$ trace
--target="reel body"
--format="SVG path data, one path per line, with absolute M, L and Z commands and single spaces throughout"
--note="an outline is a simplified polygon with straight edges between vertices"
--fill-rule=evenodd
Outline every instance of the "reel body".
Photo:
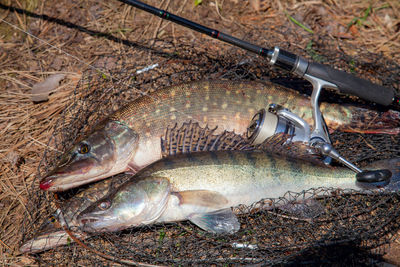
M 310 80 L 313 86 L 313 92 L 311 98 L 311 105 L 313 109 L 313 114 L 314 124 L 312 130 L 309 124 L 297 115 L 293 113 L 289 110 L 277 104 L 270 104 L 268 108 L 259 110 L 253 117 L 247 130 L 246 135 L 250 143 L 256 145 L 263 143 L 268 138 L 276 134 L 283 133 L 288 135 L 289 137 L 285 144 L 289 144 L 293 142 L 302 142 L 314 149 L 311 151 L 316 151 L 325 157 L 323 162 L 328 165 L 334 159 L 354 171 L 356 175 L 357 182 L 364 183 L 368 183 L 389 182 L 392 174 L 388 169 L 380 170 L 362 170 L 341 156 L 332 145 L 327 127 L 320 110 L 318 102 L 320 93 L 323 87 L 334 87 L 335 85 L 311 76 L 304 75 L 306 79 Z

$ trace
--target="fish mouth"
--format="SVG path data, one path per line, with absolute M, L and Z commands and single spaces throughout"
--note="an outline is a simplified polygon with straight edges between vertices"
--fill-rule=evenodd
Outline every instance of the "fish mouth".
M 92 215 L 86 214 L 88 215 L 80 215 L 78 219 L 78 221 L 82 231 L 89 232 L 112 232 L 121 230 L 127 228 L 122 225 L 114 220 L 110 220 L 106 217 L 108 216 L 103 216 L 97 217 L 96 215 Z
M 101 220 L 98 218 L 91 216 L 83 216 L 83 217 L 79 219 L 79 222 L 82 230 L 88 232 L 103 232 L 107 231 L 107 227 L 100 227 Z
M 53 184 L 53 180 L 51 179 L 45 179 L 47 180 L 42 180 L 39 185 L 40 189 L 43 190 L 47 190 L 54 186 Z
M 88 224 L 97 222 L 98 220 L 98 218 L 92 217 L 85 217 L 80 219 L 80 224 L 84 227 Z
M 55 192 L 63 191 L 80 186 L 81 185 L 89 183 L 97 180 L 101 178 L 96 177 L 91 179 L 77 180 L 79 181 L 67 183 L 66 181 L 59 181 L 60 177 L 58 176 L 52 177 L 54 176 L 48 176 L 50 177 L 46 177 L 40 182 L 39 186 L 41 190 Z
M 41 180 L 39 185 L 40 189 L 47 191 L 62 191 L 79 186 L 86 183 L 99 179 L 100 175 L 106 173 L 106 170 L 102 170 L 96 163 L 96 161 L 91 159 L 87 159 L 70 165 L 71 166 L 64 166 L 60 168 L 57 168 L 49 173 L 44 177 Z
M 69 234 L 66 233 L 64 229 L 56 229 L 50 232 L 46 232 L 26 242 L 19 248 L 20 252 L 25 253 L 37 253 L 41 252 L 58 247 L 58 246 L 67 245 L 74 240 L 69 239 Z M 81 239 L 85 239 L 88 237 L 85 233 L 72 231 L 72 233 L 77 237 Z

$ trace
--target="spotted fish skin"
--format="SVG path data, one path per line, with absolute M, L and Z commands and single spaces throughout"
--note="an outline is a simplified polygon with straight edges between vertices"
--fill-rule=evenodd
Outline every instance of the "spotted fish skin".
M 109 117 L 110 120 L 122 121 L 134 128 L 142 126 L 143 131 L 152 135 L 159 132 L 159 126 L 163 129 L 174 122 L 181 123 L 190 120 L 201 123 L 203 127 L 206 123 L 212 128 L 219 125 L 220 131 L 226 130 L 241 133 L 245 131 L 249 121 L 256 112 L 272 103 L 284 106 L 304 119 L 312 125 L 312 111 L 309 97 L 301 94 L 294 90 L 282 87 L 268 82 L 234 81 L 204 81 L 183 84 L 161 89 L 151 93 L 132 102 Z M 379 133 L 393 131 L 398 132 L 400 123 L 395 121 L 400 118 L 399 113 L 395 111 L 381 112 L 353 106 L 325 103 L 321 103 L 320 107 L 329 128 L 333 130 L 339 129 L 343 131 L 354 131 L 362 133 L 372 131 Z M 379 120 L 378 116 L 385 116 L 384 122 Z
M 81 213 L 78 217 L 85 231 L 101 232 L 106 231 L 115 231 L 145 224 L 189 220 L 206 230 L 214 233 L 235 232 L 241 227 L 229 208 L 242 204 L 249 206 L 263 199 L 283 197 L 286 192 L 306 192 L 300 197 L 306 199 L 318 196 L 307 189 L 323 187 L 328 189 L 324 194 L 330 190 L 345 189 L 365 190 L 365 185 L 356 182 L 355 175 L 351 170 L 343 168 L 330 168 L 313 164 L 308 161 L 283 157 L 260 151 L 217 151 L 203 153 L 183 154 L 173 157 L 168 157 L 150 165 L 139 172 L 129 181 Z M 375 166 L 385 167 L 389 165 L 393 175 L 389 184 L 368 188 L 372 190 L 398 192 L 400 179 L 399 174 L 400 158 L 377 162 Z
M 155 139 L 169 126 L 174 123 L 181 124 L 189 120 L 199 122 L 202 127 L 208 124 L 210 128 L 218 127 L 217 132 L 225 130 L 234 131 L 240 134 L 245 133 L 251 119 L 256 112 L 272 103 L 280 104 L 300 116 L 312 125 L 312 111 L 309 97 L 303 96 L 296 91 L 280 87 L 271 83 L 249 82 L 215 81 L 204 81 L 184 84 L 158 90 L 147 96 L 137 99 L 109 117 L 109 119 L 122 122 L 134 129 L 141 129 L 141 137 L 140 146 L 145 150 L 153 150 L 155 155 L 160 155 L 160 145 Z M 321 110 L 330 130 L 357 131 L 355 132 L 372 131 L 376 132 L 380 129 L 374 129 L 374 123 L 368 124 L 368 118 L 375 118 L 375 124 L 380 112 L 370 111 L 360 108 L 335 104 L 321 103 Z M 145 166 L 155 160 L 138 155 L 135 159 L 136 165 Z M 354 117 L 360 118 L 360 113 L 365 114 L 363 126 L 353 121 Z M 397 113 L 392 112 L 392 123 L 399 118 Z
M 137 99 L 110 116 L 94 128 L 92 134 L 88 136 L 86 141 L 92 149 L 82 156 L 82 143 L 78 143 L 69 151 L 65 153 L 59 167 L 42 179 L 40 187 L 45 190 L 59 191 L 79 186 L 83 184 L 102 179 L 124 171 L 136 172 L 144 167 L 161 158 L 162 153 L 160 139 L 166 128 L 175 124 L 181 125 L 191 120 L 198 123 L 203 127 L 208 124 L 210 128 L 218 127 L 215 133 L 220 133 L 225 130 L 234 131 L 239 134 L 244 134 L 251 119 L 256 112 L 272 103 L 279 104 L 291 110 L 312 125 L 312 112 L 309 97 L 303 96 L 295 91 L 277 86 L 270 83 L 230 81 L 204 81 L 189 83 L 157 90 Z M 340 129 L 344 131 L 369 132 L 395 132 L 394 125 L 399 124 L 398 113 L 392 112 L 380 113 L 354 107 L 346 107 L 341 105 L 321 103 L 321 110 L 330 130 Z M 363 117 L 364 124 L 354 120 Z M 368 123 L 370 117 L 373 123 Z

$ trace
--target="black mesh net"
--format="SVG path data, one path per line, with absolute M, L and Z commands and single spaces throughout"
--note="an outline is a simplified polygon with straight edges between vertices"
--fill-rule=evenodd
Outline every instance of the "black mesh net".
M 69 236 L 66 245 L 32 255 L 39 263 L 51 265 L 68 264 L 88 264 L 109 265 L 113 263 L 130 264 L 190 265 L 195 264 L 239 264 L 326 263 L 339 262 L 375 264 L 375 255 L 384 253 L 384 245 L 389 243 L 399 228 L 398 194 L 382 194 L 325 188 L 315 188 L 304 192 L 288 193 L 279 199 L 265 200 L 250 207 L 242 206 L 233 208 L 238 215 L 242 227 L 238 233 L 227 235 L 214 235 L 205 232 L 187 221 L 162 225 L 153 225 L 129 229 L 121 232 L 91 235 L 78 244 Z M 234 47 L 222 50 L 206 49 L 208 40 L 200 47 L 185 39 L 175 40 L 155 40 L 150 49 L 129 48 L 125 51 L 99 57 L 93 68 L 84 72 L 82 78 L 70 100 L 70 104 L 59 119 L 49 144 L 52 149 L 46 151 L 38 169 L 38 177 L 52 169 L 63 151 L 86 133 L 100 120 L 128 102 L 152 90 L 174 84 L 204 79 L 267 80 L 304 92 L 310 92 L 311 86 L 305 81 L 271 68 L 264 59 L 255 57 Z M 279 41 L 273 43 L 303 56 L 353 72 L 399 90 L 400 67 L 394 62 L 379 55 L 374 55 L 349 47 L 358 52 L 357 59 L 345 53 L 346 45 L 326 37 L 314 40 L 304 51 Z M 334 132 L 332 136 L 334 146 L 347 158 L 361 165 L 383 158 L 391 158 L 399 155 L 398 136 Z M 60 194 L 56 201 L 53 194 L 40 191 L 35 181 L 30 190 L 32 205 L 23 228 L 25 242 L 41 233 L 56 208 L 93 185 L 89 185 Z M 324 92 L 323 101 L 334 102 L 351 102 L 355 99 Z M 247 39 L 257 40 L 260 45 L 271 48 L 273 40 L 268 41 L 254 32 L 248 32 Z M 316 197 L 296 212 L 294 200 L 306 195 Z M 116 186 L 129 177 L 122 174 L 112 179 L 118 182 L 110 187 Z M 290 29 L 270 35 L 290 34 Z M 70 226 L 73 234 L 76 229 Z M 268 36 L 264 28 L 263 35 Z M 281 208 L 291 206 L 288 210 Z M 204 143 L 203 147 L 211 146 Z

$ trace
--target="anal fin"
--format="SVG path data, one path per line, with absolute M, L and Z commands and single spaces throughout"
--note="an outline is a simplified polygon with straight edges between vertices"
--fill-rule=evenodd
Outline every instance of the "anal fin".
M 213 233 L 220 234 L 224 234 L 237 232 L 240 228 L 240 224 L 236 216 L 235 216 L 230 208 L 226 209 L 219 210 L 207 213 L 193 214 L 188 218 L 191 222 L 195 224 L 204 230 Z

